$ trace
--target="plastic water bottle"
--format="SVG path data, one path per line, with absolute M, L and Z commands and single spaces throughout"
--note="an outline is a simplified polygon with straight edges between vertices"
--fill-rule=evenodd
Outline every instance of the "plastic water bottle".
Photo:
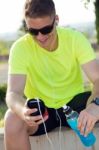
M 75 131 L 75 134 L 76 132 L 79 137 L 81 141 L 84 145 L 84 146 L 89 147 L 94 145 L 96 140 L 96 138 L 93 133 L 94 132 L 90 132 L 86 137 L 83 135 L 81 135 L 79 130 L 78 129 L 78 118 L 79 114 L 75 111 L 73 111 L 70 107 L 65 105 L 64 107 L 63 105 L 63 111 L 65 114 L 67 122 L 71 128 Z

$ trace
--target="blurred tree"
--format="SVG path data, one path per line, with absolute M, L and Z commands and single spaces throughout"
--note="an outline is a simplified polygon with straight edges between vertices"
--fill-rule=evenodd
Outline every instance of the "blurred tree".
M 99 0 L 83 0 L 85 5 L 85 8 L 89 2 L 93 2 L 95 10 L 95 14 L 96 18 L 95 23 L 97 35 L 97 42 L 99 45 Z
M 7 44 L 5 41 L 1 40 L 0 41 L 0 55 L 3 55 L 8 53 Z
M 20 31 L 25 32 L 27 31 L 25 20 L 23 18 L 22 23 L 22 24 L 20 28 L 19 29 Z
M 97 41 L 99 45 L 99 0 L 97 0 L 94 2 L 95 8 L 96 22 L 95 20 L 97 34 Z

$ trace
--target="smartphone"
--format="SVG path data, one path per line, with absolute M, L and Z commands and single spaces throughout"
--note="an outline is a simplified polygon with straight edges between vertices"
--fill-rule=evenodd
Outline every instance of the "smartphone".
M 40 99 L 29 99 L 27 102 L 27 107 L 31 109 L 33 108 L 37 108 L 37 111 L 31 114 L 31 116 L 41 115 L 42 114 L 43 115 L 45 111 L 45 107 L 44 102 Z

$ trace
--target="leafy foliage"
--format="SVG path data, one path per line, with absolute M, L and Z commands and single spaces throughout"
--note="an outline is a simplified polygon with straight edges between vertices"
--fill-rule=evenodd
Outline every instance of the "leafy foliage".
M 0 105 L 5 103 L 5 98 L 7 87 L 5 83 L 4 85 L 0 86 Z
M 4 104 L 0 104 L 0 127 L 4 127 L 4 116 L 7 109 L 7 106 Z
M 96 22 L 95 20 L 97 34 L 97 41 L 99 45 L 99 0 L 97 0 L 94 2 L 95 8 Z
M 84 2 L 85 8 L 88 4 L 88 3 L 92 2 L 94 4 L 95 10 L 96 21 L 95 22 L 97 35 L 97 42 L 99 45 L 99 0 L 81 0 Z
M 27 29 L 25 20 L 23 18 L 22 23 L 22 24 L 19 30 L 25 32 L 27 32 Z
M 1 87 L 0 85 L 0 127 L 3 127 L 4 125 L 4 119 L 3 121 L 5 113 L 7 109 L 7 105 L 5 103 L 5 98 L 7 86 L 6 85 L 2 85 Z
M 0 41 L 0 53 L 1 57 L 3 55 L 9 54 L 8 53 L 7 43 L 5 41 L 1 40 Z

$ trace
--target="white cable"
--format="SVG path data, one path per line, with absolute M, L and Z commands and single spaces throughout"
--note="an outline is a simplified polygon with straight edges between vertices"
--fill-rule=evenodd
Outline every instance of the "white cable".
M 61 119 L 57 110 L 56 111 L 56 112 L 60 122 L 59 131 L 59 149 L 62 150 L 62 145 L 61 138 L 62 140 L 61 135 L 61 128 L 62 126 Z
M 39 98 L 36 98 L 38 103 L 38 107 L 40 114 L 42 117 L 44 128 L 47 139 L 51 146 L 52 150 L 54 150 L 54 145 L 49 137 L 47 132 L 45 123 L 44 119 L 42 115 L 41 108 L 40 110 Z

